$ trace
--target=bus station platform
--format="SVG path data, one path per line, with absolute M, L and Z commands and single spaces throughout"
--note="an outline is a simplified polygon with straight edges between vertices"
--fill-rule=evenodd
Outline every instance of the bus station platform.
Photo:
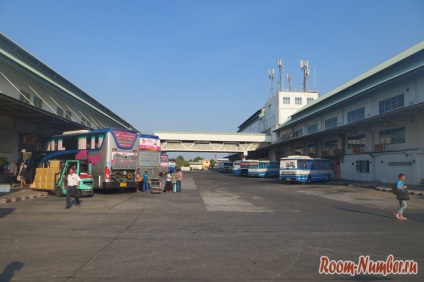
M 3 204 L 23 201 L 32 199 L 39 198 L 47 197 L 48 193 L 49 192 L 43 191 L 38 191 L 33 189 L 27 188 L 22 188 L 18 187 L 10 186 L 10 189 L 4 189 L 5 186 L 6 188 L 6 184 L 1 184 L 0 182 L 0 187 L 3 189 L 0 189 L 0 205 Z

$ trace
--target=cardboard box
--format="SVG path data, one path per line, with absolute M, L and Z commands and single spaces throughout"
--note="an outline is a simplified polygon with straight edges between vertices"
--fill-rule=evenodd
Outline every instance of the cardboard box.
M 40 182 L 42 178 L 41 174 L 36 174 L 34 180 L 34 182 Z
M 55 184 L 53 181 L 49 181 L 51 182 L 46 182 L 45 189 L 50 190 L 54 190 Z
M 36 168 L 36 175 L 40 175 L 41 176 L 46 174 L 47 170 L 44 168 Z
M 54 182 L 55 180 L 55 174 L 49 174 L 45 176 L 45 180 L 43 181 L 50 182 Z
M 58 167 L 56 168 L 46 168 L 47 172 L 46 174 L 49 175 L 54 175 L 55 173 L 59 173 L 59 169 Z
M 49 167 L 52 168 L 60 168 L 60 165 L 61 161 L 57 160 L 51 160 L 49 163 Z

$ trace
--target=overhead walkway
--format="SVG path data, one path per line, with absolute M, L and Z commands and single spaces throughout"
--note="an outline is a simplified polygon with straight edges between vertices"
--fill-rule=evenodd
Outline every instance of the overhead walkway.
M 261 147 L 271 144 L 271 134 L 255 133 L 239 133 L 217 132 L 186 132 L 164 131 L 155 131 L 154 134 L 160 137 L 161 143 L 161 150 L 165 152 L 205 152 L 228 153 L 241 153 L 246 156 L 248 151 L 253 151 Z

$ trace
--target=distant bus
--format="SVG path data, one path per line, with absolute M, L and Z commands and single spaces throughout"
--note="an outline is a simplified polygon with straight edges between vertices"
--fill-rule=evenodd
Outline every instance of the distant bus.
M 154 135 L 139 134 L 139 174 L 143 175 L 145 171 L 147 171 L 150 179 L 157 179 L 160 172 L 161 152 L 161 145 L 160 140 L 158 136 Z
M 40 161 L 43 163 L 49 160 L 57 159 L 60 160 L 87 159 L 92 165 L 92 174 L 94 181 L 94 188 L 99 189 L 112 189 L 116 188 L 123 189 L 128 189 L 135 192 L 137 187 L 136 176 L 136 172 L 138 165 L 138 136 L 137 132 L 133 130 L 114 128 L 106 128 L 95 130 L 82 130 L 65 132 L 61 135 L 55 135 L 46 143 L 47 155 Z
M 249 168 L 257 168 L 257 161 L 255 160 L 244 160 L 240 162 L 240 175 L 243 176 L 248 176 L 249 174 Z
M 233 174 L 239 176 L 241 173 L 241 165 L 240 167 L 241 161 L 235 161 L 233 164 Z
M 169 158 L 167 154 L 161 154 L 160 159 L 160 172 L 162 175 L 166 174 L 169 170 Z
M 176 167 L 176 162 L 173 160 L 169 160 L 168 165 L 169 172 L 170 171 L 172 172 L 175 171 Z
M 229 161 L 228 159 L 224 158 L 222 159 L 218 159 L 216 160 L 217 166 L 217 168 L 218 172 L 224 172 L 225 163 L 228 163 Z
M 248 176 L 255 177 L 278 177 L 279 175 L 280 162 L 273 162 L 265 160 L 258 160 L 256 161 L 250 161 L 249 164 L 248 172 Z
M 233 162 L 221 162 L 219 163 L 218 164 L 218 172 L 228 173 L 232 173 L 233 171 Z
M 331 160 L 324 159 L 318 158 L 311 158 L 307 156 L 288 156 L 290 157 L 280 158 L 280 180 L 287 182 L 294 182 L 309 183 L 321 181 L 326 181 L 330 180 L 334 178 L 333 164 Z

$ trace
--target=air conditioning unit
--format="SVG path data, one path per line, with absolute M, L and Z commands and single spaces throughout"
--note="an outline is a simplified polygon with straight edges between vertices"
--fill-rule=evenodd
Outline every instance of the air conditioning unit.
M 339 156 L 341 153 L 341 149 L 335 148 L 333 150 L 333 155 L 335 156 Z
M 374 151 L 377 152 L 383 152 L 384 150 L 384 144 L 374 144 Z
M 354 147 L 353 146 L 352 151 L 354 154 L 358 154 L 361 153 L 361 147 Z

